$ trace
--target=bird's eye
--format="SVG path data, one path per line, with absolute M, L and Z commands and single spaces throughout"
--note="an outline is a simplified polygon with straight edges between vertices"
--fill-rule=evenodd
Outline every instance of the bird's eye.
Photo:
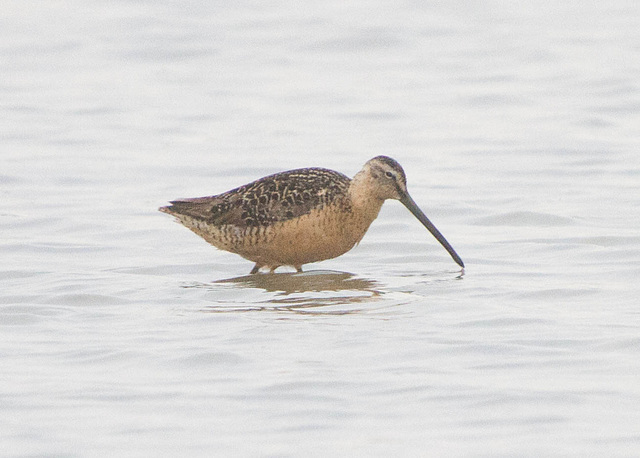
M 385 173 L 386 177 L 390 178 L 394 178 L 394 174 L 392 172 L 388 171 L 386 172 Z

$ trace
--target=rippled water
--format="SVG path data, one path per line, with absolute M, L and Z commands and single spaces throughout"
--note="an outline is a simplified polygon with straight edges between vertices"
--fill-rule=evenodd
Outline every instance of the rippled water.
M 640 134 L 640 9 L 636 2 L 568 2 L 528 5 L 505 2 L 280 4 L 269 2 L 79 2 L 10 2 L 0 18 L 0 106 L 2 135 L 0 181 L 0 441 L 7 456 L 164 455 L 226 456 L 383 455 L 637 455 L 640 451 Z M 340 258 L 308 266 L 304 274 L 248 275 L 252 263 L 216 250 L 155 209 L 172 198 L 216 194 L 272 172 L 305 166 L 324 166 L 353 176 L 367 159 L 379 154 L 392 155 L 406 168 L 411 194 L 465 260 L 465 273 L 398 202 L 388 202 L 359 246 Z

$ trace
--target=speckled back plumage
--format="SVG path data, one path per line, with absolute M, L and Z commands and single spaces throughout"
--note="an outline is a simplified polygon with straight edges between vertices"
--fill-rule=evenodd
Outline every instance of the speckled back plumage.
M 346 197 L 351 179 L 340 173 L 322 168 L 303 168 L 280 173 L 268 176 L 216 196 L 175 200 L 170 207 L 165 207 L 167 213 L 185 215 L 215 226 L 232 225 L 240 228 L 262 226 L 292 219 L 309 213 L 314 209 L 319 209 Z

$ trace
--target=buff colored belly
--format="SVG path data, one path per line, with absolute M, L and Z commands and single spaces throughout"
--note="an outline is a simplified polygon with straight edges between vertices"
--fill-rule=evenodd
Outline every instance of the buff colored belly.
M 258 264 L 274 268 L 283 265 L 300 266 L 307 263 L 333 258 L 345 253 L 361 240 L 378 212 L 346 212 L 339 208 L 330 206 L 293 219 L 264 226 L 241 228 L 230 226 L 217 227 L 198 221 L 182 221 L 185 225 L 217 248 L 235 253 Z

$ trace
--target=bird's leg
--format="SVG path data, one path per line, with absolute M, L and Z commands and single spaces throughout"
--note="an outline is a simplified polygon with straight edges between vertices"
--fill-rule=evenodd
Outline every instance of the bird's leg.
M 250 274 L 255 274 L 259 272 L 261 266 L 257 263 L 256 263 L 250 272 Z

